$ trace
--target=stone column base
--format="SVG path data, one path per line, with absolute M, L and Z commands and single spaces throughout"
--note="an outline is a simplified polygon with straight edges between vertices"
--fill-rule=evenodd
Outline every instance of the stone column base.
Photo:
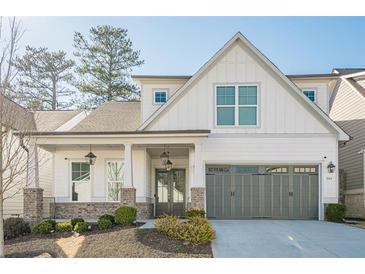
M 193 208 L 204 209 L 205 211 L 205 188 L 203 187 L 191 187 L 191 202 L 190 207 Z
M 41 221 L 43 218 L 43 189 L 41 188 L 24 188 L 23 193 L 23 209 L 24 219 L 32 225 L 37 223 Z
M 122 188 L 121 191 L 121 204 L 124 206 L 128 206 L 135 207 L 136 205 L 136 189 L 132 187 L 130 188 Z

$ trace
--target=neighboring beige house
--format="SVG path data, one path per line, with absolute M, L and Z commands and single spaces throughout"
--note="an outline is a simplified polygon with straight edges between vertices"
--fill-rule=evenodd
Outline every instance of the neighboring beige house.
M 237 33 L 209 60 L 192 76 L 134 76 L 134 80 L 141 86 L 141 102 L 108 102 L 87 115 L 80 114 L 52 130 L 38 129 L 32 133 L 35 146 L 52 154 L 52 195 L 55 200 L 55 214 L 57 219 L 67 219 L 76 216 L 94 220 L 103 213 L 111 213 L 121 205 L 137 206 L 139 220 L 167 213 L 182 215 L 187 208 L 204 208 L 209 218 L 228 219 L 263 218 L 286 219 L 324 219 L 324 204 L 338 203 L 338 147 L 351 139 L 328 115 L 331 91 L 339 77 L 335 74 L 286 76 L 241 34 Z M 42 217 L 42 187 L 38 178 L 30 178 L 31 183 L 25 191 L 24 216 L 35 221 Z
M 364 192 L 365 188 L 364 173 L 364 165 L 365 131 L 365 69 L 334 69 L 333 73 L 338 75 L 338 79 L 335 84 L 334 90 L 331 97 L 330 104 L 330 117 L 349 134 L 354 139 L 345 146 L 339 148 L 339 167 L 344 170 L 345 183 L 344 187 L 345 195 L 345 202 L 347 206 L 347 217 L 358 218 L 365 218 L 365 197 Z

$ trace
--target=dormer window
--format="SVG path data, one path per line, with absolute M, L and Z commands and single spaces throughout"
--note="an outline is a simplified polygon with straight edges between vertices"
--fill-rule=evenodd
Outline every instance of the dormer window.
M 302 90 L 304 94 L 307 98 L 313 102 L 316 102 L 316 91 L 313 89 L 304 89 Z
M 168 95 L 168 90 L 166 89 L 155 89 L 154 91 L 153 98 L 154 104 L 156 104 L 158 105 L 166 103 Z

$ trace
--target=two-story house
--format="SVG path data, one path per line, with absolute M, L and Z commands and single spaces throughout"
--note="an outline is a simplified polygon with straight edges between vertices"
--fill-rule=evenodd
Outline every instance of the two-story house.
M 206 209 L 207 217 L 221 219 L 269 218 L 278 219 L 324 219 L 324 204 L 338 203 L 338 146 L 351 138 L 340 127 L 329 118 L 329 97 L 338 76 L 334 74 L 286 76 L 266 57 L 239 32 L 192 76 L 135 76 L 134 80 L 141 86 L 141 102 L 108 102 L 85 116 L 76 116 L 55 131 L 33 131 L 34 145 L 53 153 L 52 189 L 55 200 L 55 213 L 57 218 L 64 219 L 78 216 L 94 220 L 103 213 L 112 212 L 121 205 L 132 205 L 138 207 L 138 218 L 149 218 L 166 213 L 180 215 L 189 207 Z M 39 210 L 33 211 L 42 200 L 42 192 L 37 181 L 33 179 L 25 198 L 24 213 L 28 218 L 39 219 Z

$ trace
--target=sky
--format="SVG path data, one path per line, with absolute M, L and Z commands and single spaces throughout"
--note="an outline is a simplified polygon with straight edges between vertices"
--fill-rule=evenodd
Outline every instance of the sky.
M 329 73 L 336 67 L 365 67 L 365 17 L 20 17 L 23 26 L 26 31 L 22 40 L 22 48 L 26 45 L 47 47 L 52 50 L 64 50 L 73 58 L 73 35 L 76 30 L 86 35 L 92 26 L 106 24 L 127 29 L 135 50 L 141 50 L 141 58 L 145 60 L 145 64 L 134 70 L 132 74 L 167 75 L 190 75 L 194 73 L 238 31 L 242 32 L 249 40 L 286 74 Z

